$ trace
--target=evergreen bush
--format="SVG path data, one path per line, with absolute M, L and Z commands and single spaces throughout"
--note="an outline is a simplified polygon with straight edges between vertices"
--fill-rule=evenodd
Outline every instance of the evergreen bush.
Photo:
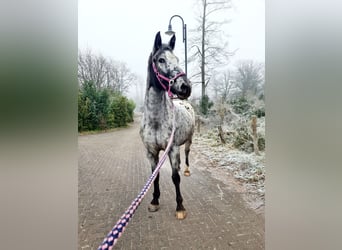
M 80 88 L 78 95 L 78 131 L 104 130 L 110 128 L 126 126 L 128 122 L 133 122 L 133 118 L 135 106 L 135 103 L 118 93 L 114 93 L 107 88 L 97 89 L 92 82 L 85 82 Z

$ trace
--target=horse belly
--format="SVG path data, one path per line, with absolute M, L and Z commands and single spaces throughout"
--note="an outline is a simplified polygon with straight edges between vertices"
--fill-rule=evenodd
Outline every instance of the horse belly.
M 177 120 L 176 119 L 177 129 L 175 137 L 175 143 L 178 145 L 182 145 L 187 141 L 191 141 L 194 132 L 195 122 L 194 115 L 190 112 L 182 108 L 178 110 L 178 115 L 176 116 Z

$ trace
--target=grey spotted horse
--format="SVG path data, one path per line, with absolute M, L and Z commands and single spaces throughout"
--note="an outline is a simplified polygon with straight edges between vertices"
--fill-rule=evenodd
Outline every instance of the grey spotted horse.
M 184 173 L 187 177 L 190 175 L 188 158 L 195 124 L 195 117 L 194 112 L 191 106 L 185 99 L 189 97 L 191 93 L 191 84 L 189 80 L 178 64 L 178 59 L 173 53 L 175 45 L 175 35 L 173 35 L 168 44 L 162 44 L 160 33 L 159 31 L 156 35 L 152 52 L 148 60 L 148 70 L 144 110 L 144 116 L 141 124 L 140 135 L 147 150 L 147 157 L 150 162 L 153 172 L 159 160 L 159 152 L 166 149 L 172 131 L 173 115 L 175 115 L 175 132 L 173 141 L 168 154 L 172 169 L 172 179 L 175 186 L 177 207 L 176 208 L 176 219 L 184 219 L 186 216 L 186 211 L 182 203 L 183 201 L 180 189 L 180 177 L 179 173 L 180 167 L 180 146 L 185 144 L 186 167 Z M 159 208 L 159 199 L 160 195 L 159 182 L 159 173 L 154 182 L 154 187 L 153 198 L 148 208 L 149 212 L 156 212 Z M 179 99 L 170 98 L 175 94 Z

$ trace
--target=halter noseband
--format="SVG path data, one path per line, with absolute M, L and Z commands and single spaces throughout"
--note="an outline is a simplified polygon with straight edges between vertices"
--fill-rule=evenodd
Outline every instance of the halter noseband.
M 171 91 L 171 86 L 173 85 L 177 78 L 181 77 L 179 76 L 187 75 L 183 72 L 181 72 L 177 74 L 177 75 L 170 79 L 171 78 L 166 77 L 158 72 L 157 68 L 154 62 L 153 61 L 152 66 L 153 70 L 159 82 L 164 89 L 164 90 L 168 92 L 169 97 L 172 98 L 173 96 L 172 92 Z M 168 87 L 163 84 L 162 81 L 163 80 L 164 80 L 168 82 Z

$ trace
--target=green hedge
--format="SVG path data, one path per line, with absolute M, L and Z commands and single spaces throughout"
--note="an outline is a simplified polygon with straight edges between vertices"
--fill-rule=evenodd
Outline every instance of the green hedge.
M 129 100 L 125 97 L 106 88 L 101 89 L 97 89 L 92 82 L 87 82 L 79 89 L 78 98 L 78 132 L 86 131 L 101 130 L 125 126 L 130 122 L 133 122 L 133 114 L 135 107 L 135 103 L 131 100 Z

